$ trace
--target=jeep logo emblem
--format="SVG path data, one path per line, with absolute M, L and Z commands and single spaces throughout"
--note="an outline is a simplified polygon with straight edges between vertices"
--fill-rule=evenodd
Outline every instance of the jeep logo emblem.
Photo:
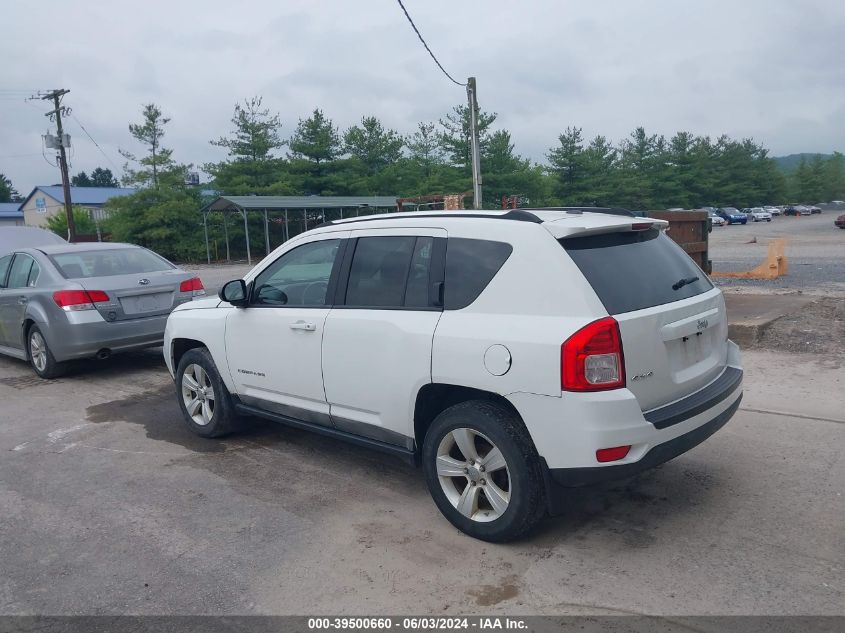
M 697 327 L 698 331 L 706 329 L 708 327 L 708 323 L 707 319 L 699 319 L 697 322 Z
M 142 278 L 137 282 L 141 285 L 148 285 L 151 283 L 149 279 L 145 278 Z

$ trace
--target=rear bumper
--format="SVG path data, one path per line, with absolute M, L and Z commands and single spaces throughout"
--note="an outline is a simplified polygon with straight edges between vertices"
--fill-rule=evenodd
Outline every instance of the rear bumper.
M 666 462 L 686 452 L 701 443 L 725 425 L 731 418 L 739 407 L 742 397 L 741 393 L 729 407 L 704 424 L 685 434 L 653 447 L 638 461 L 631 463 L 601 467 L 546 469 L 547 475 L 552 485 L 567 488 L 577 487 L 626 478 Z
M 564 511 L 568 488 L 586 486 L 629 477 L 664 463 L 686 452 L 703 442 L 726 424 L 736 412 L 742 399 L 742 370 L 736 367 L 728 367 L 723 375 L 706 388 L 666 407 L 645 413 L 644 417 L 655 439 L 680 428 L 685 430 L 665 441 L 654 443 L 634 461 L 608 465 L 570 468 L 549 468 L 545 459 L 541 457 L 549 512 L 554 515 Z M 618 442 L 606 444 L 608 446 L 628 444 L 630 440 L 620 438 Z
M 44 333 L 50 348 L 57 361 L 62 361 L 92 357 L 96 355 L 100 350 L 107 349 L 113 353 L 162 345 L 168 315 L 117 322 L 107 322 L 92 311 L 82 320 L 77 317 L 76 322 L 67 321 L 60 324 L 50 324 Z

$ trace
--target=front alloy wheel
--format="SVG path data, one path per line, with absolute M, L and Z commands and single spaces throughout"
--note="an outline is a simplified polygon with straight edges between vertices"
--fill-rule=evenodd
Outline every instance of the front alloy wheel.
M 206 426 L 211 423 L 214 413 L 215 395 L 213 386 L 207 372 L 200 366 L 196 364 L 191 364 L 186 367 L 182 376 L 181 387 L 182 396 L 186 411 L 193 421 L 200 426 Z
M 179 405 L 182 410 L 185 422 L 194 433 L 207 438 L 224 436 L 239 427 L 239 421 L 229 394 L 221 378 L 209 351 L 205 348 L 194 348 L 186 352 L 179 361 L 175 375 L 175 383 Z

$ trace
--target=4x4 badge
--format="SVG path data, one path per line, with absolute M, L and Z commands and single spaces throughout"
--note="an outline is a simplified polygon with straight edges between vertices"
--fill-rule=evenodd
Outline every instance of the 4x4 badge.
M 648 372 L 640 374 L 633 376 L 632 380 L 635 381 L 646 379 L 653 376 L 655 372 L 651 371 L 648 371 Z
M 697 329 L 699 330 L 703 330 L 707 328 L 708 327 L 708 323 L 707 319 L 699 319 L 697 323 Z

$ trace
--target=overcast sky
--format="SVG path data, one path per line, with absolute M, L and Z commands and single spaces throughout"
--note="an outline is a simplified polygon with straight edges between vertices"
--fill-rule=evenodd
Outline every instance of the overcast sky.
M 284 136 L 317 105 L 343 129 L 372 113 L 401 132 L 412 132 L 418 121 L 435 120 L 466 95 L 442 75 L 417 40 L 395 0 L 72 0 L 2 0 L 0 48 L 0 168 L 24 196 L 35 185 L 59 182 L 59 173 L 41 155 L 41 136 L 48 128 L 45 102 L 24 102 L 22 90 L 70 88 L 64 102 L 103 149 L 111 162 L 86 138 L 74 117 L 66 124 L 73 137 L 72 173 L 104 166 L 118 173 L 123 163 L 117 148 L 136 150 L 126 125 L 139 119 L 141 103 L 156 102 L 172 120 L 165 139 L 178 161 L 198 163 L 223 159 L 225 153 L 207 142 L 228 132 L 234 103 L 256 94 L 282 116 Z M 497 125 L 511 131 L 518 152 L 539 161 L 567 125 L 581 126 L 587 138 L 599 133 L 617 141 L 641 124 L 651 133 L 670 135 L 679 129 L 713 136 L 754 137 L 776 154 L 845 150 L 845 3 L 841 0 L 590 0 L 405 0 L 406 7 L 444 67 L 458 79 L 477 76 L 481 108 L 498 113 Z

